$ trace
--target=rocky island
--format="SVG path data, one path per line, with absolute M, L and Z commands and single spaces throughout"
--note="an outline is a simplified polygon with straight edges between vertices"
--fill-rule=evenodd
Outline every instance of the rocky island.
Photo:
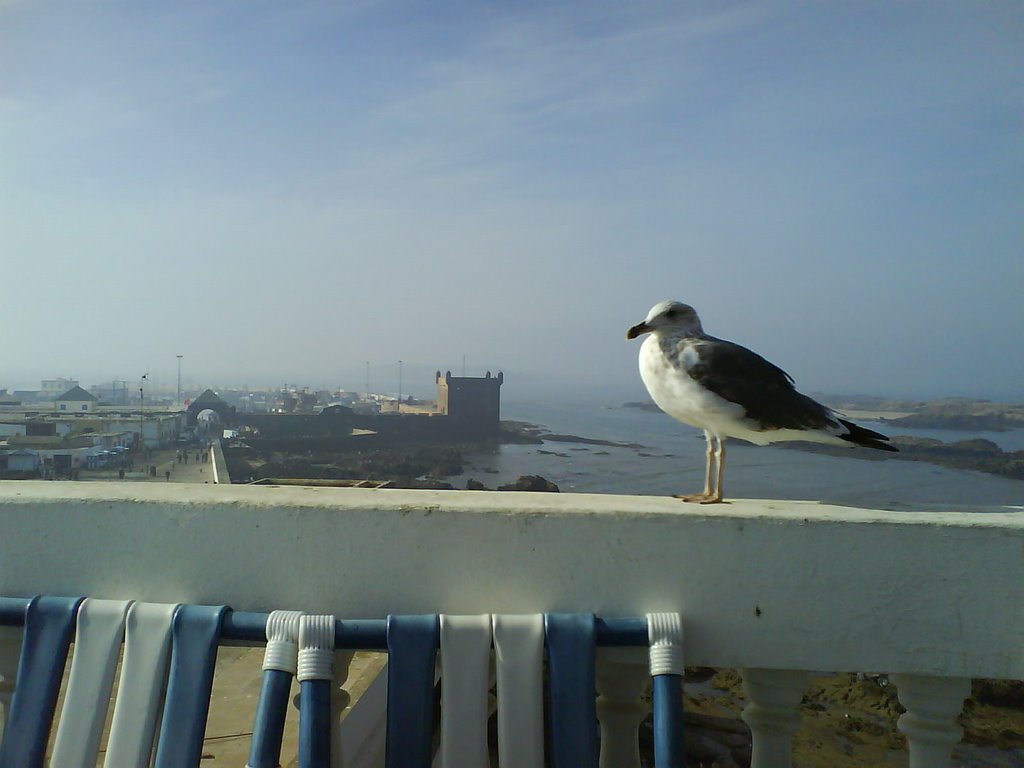
M 814 398 L 839 411 L 864 418 L 867 413 L 873 418 L 906 427 L 971 431 L 984 431 L 1001 432 L 1024 427 L 1024 405 L 999 403 L 988 400 L 953 397 L 930 401 L 896 400 L 860 395 L 834 395 L 814 394 Z

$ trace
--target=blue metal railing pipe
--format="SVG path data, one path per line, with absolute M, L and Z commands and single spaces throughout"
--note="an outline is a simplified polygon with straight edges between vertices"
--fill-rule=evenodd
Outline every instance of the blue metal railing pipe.
M 335 632 L 335 647 L 339 649 L 386 651 L 386 619 L 338 620 Z M 595 644 L 600 647 L 616 647 L 645 646 L 649 643 L 646 620 L 642 618 L 597 618 L 595 622 Z M 269 613 L 234 611 L 229 609 L 224 615 L 220 636 L 221 640 L 263 644 L 266 640 L 265 631 Z M 0 597 L 0 626 L 23 626 L 29 598 Z

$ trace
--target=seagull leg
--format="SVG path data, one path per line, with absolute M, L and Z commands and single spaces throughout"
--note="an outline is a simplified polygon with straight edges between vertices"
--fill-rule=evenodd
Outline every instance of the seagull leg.
M 686 502 L 709 503 L 714 500 L 711 487 L 713 474 L 713 462 L 715 457 L 714 442 L 714 438 L 711 432 L 705 430 L 706 448 L 706 466 L 705 487 L 703 493 L 682 495 L 676 495 L 675 498 L 678 498 Z
M 704 499 L 699 500 L 701 504 L 716 503 L 723 503 L 722 490 L 724 467 L 725 448 L 724 450 L 725 439 L 716 436 L 717 446 L 716 454 L 717 466 L 717 479 L 715 491 L 713 494 L 709 492 Z M 709 485 L 710 483 L 710 467 L 709 469 Z M 709 454 L 710 452 L 710 440 L 709 442 Z

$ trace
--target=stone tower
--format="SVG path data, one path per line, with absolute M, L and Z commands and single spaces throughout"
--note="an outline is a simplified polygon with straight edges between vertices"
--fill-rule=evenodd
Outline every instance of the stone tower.
M 435 376 L 438 389 L 437 404 L 438 410 L 454 421 L 464 424 L 467 429 L 476 432 L 495 432 L 499 429 L 500 415 L 500 388 L 503 382 L 503 372 L 493 377 L 489 370 L 484 377 L 454 377 L 449 370 L 443 375 L 438 371 Z

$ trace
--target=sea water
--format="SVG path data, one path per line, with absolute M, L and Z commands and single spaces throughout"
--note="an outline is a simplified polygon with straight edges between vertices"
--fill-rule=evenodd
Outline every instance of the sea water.
M 665 495 L 703 491 L 705 466 L 705 442 L 702 433 L 663 414 L 640 409 L 588 403 L 511 402 L 503 403 L 502 418 L 533 423 L 553 433 L 635 444 L 642 447 L 616 447 L 545 441 L 543 445 L 504 445 L 491 450 L 463 453 L 466 464 L 464 474 L 446 479 L 456 487 L 463 487 L 470 477 L 490 488 L 514 481 L 521 475 L 540 475 L 557 484 L 563 492 Z M 973 471 L 950 469 L 921 462 L 890 459 L 884 452 L 852 447 L 849 458 L 828 456 L 778 446 L 758 447 L 731 441 L 726 444 L 725 498 L 795 499 L 876 509 L 991 511 L 1024 505 L 1024 482 Z M 889 424 L 861 421 L 862 425 L 890 435 L 907 434 L 932 437 L 948 442 L 979 437 L 991 440 L 1007 450 L 1024 449 L 1024 431 L 985 433 L 898 429 Z

